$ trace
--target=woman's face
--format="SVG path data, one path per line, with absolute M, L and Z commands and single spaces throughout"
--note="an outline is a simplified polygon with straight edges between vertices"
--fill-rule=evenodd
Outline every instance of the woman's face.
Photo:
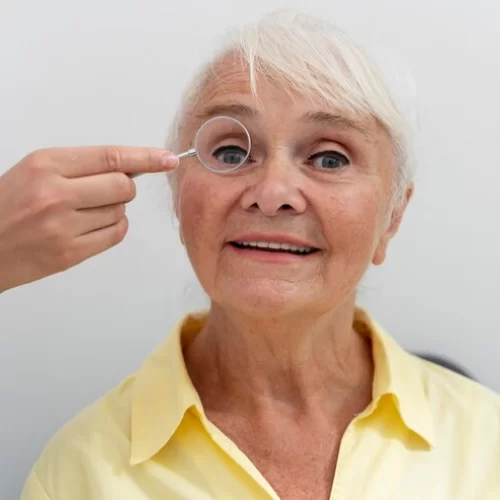
M 391 190 L 395 169 L 393 149 L 388 134 L 375 120 L 354 118 L 342 110 L 319 108 L 303 97 L 291 94 L 262 79 L 258 89 L 258 102 L 251 96 L 247 71 L 239 63 L 229 60 L 219 68 L 217 76 L 207 83 L 198 105 L 192 110 L 183 129 L 182 144 L 189 147 L 198 127 L 212 114 L 232 116 L 244 124 L 253 139 L 249 162 L 231 173 L 222 175 L 209 171 L 194 158 L 183 160 L 178 176 L 176 208 L 180 223 L 181 237 L 198 278 L 212 302 L 250 314 L 277 315 L 298 312 L 326 312 L 353 298 L 355 289 L 370 263 L 379 264 L 384 261 L 388 242 L 397 229 L 404 207 L 393 213 L 391 203 Z

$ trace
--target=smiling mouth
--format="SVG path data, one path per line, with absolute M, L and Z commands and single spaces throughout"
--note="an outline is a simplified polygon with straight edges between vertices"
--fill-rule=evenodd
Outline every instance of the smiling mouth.
M 229 243 L 234 247 L 245 250 L 253 250 L 274 253 L 286 253 L 301 256 L 308 256 L 320 250 L 318 248 L 306 246 L 298 246 L 284 243 L 266 242 L 242 242 L 234 241 Z

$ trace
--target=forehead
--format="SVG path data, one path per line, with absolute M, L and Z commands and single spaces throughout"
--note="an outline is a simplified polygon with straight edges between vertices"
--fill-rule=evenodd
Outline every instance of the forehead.
M 215 63 L 212 71 L 206 77 L 200 98 L 200 102 L 211 101 L 222 98 L 228 94 L 234 94 L 251 95 L 251 84 L 249 68 L 242 60 L 234 55 L 228 55 Z
M 312 99 L 307 99 L 297 93 L 289 86 L 285 86 L 273 74 L 257 74 L 254 80 L 254 86 L 253 90 L 250 75 L 250 69 L 247 63 L 233 55 L 228 55 L 215 64 L 212 72 L 207 76 L 197 103 L 193 111 L 197 113 L 216 104 L 243 103 L 260 114 L 270 115 L 274 113 L 279 113 L 279 108 L 286 107 L 290 111 L 315 107 Z M 290 107 L 290 101 L 293 101 L 293 107 Z
M 271 74 L 257 75 L 253 92 L 248 64 L 235 55 L 229 54 L 215 63 L 212 70 L 205 79 L 195 104 L 188 114 L 189 128 L 196 127 L 212 116 L 224 114 L 247 118 L 260 118 L 272 123 L 281 123 L 285 114 L 289 123 L 299 121 L 352 130 L 361 134 L 368 140 L 376 140 L 377 136 L 386 135 L 386 130 L 374 117 L 355 113 L 338 103 L 326 103 L 314 98 L 313 92 L 308 96 L 299 93 L 290 85 L 284 85 L 283 80 Z

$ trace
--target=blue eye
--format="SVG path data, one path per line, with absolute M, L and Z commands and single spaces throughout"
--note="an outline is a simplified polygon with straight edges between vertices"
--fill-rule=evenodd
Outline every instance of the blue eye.
M 213 152 L 213 156 L 220 162 L 227 165 L 237 165 L 242 164 L 245 160 L 247 156 L 247 151 L 240 147 L 232 145 L 224 146 L 218 148 Z
M 309 159 L 313 161 L 313 164 L 316 168 L 329 170 L 333 170 L 341 168 L 349 164 L 349 159 L 344 155 L 336 151 L 322 151 L 311 156 Z

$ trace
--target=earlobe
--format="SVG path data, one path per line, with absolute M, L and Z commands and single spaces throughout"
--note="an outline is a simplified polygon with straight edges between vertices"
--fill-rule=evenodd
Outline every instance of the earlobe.
M 371 262 L 375 265 L 381 265 L 385 261 L 387 253 L 387 249 L 390 241 L 398 231 L 402 221 L 405 212 L 414 192 L 414 185 L 413 183 L 406 189 L 403 201 L 393 210 L 390 221 L 389 226 L 384 234 L 381 235 L 380 240 L 375 251 Z
M 376 266 L 382 265 L 385 260 L 387 251 L 388 240 L 384 237 L 379 243 L 374 253 L 372 260 L 372 264 Z

